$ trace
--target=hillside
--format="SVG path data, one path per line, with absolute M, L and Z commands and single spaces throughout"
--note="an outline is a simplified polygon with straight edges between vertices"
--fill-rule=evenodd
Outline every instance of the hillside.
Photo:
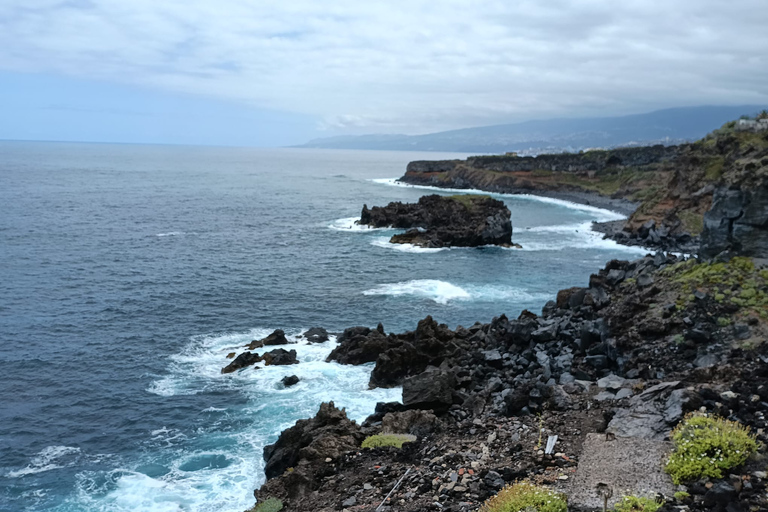
M 696 240 L 705 230 L 705 213 L 709 211 L 714 201 L 719 204 L 724 200 L 741 206 L 730 205 L 731 211 L 712 214 L 705 239 L 711 241 L 718 237 L 720 250 L 725 250 L 732 241 L 733 226 L 722 219 L 724 214 L 742 224 L 747 217 L 759 216 L 754 205 L 750 207 L 748 203 L 763 204 L 762 198 L 768 164 L 768 131 L 737 131 L 735 122 L 729 122 L 697 142 L 668 147 L 656 146 L 521 157 L 513 155 L 479 156 L 464 160 L 411 162 L 400 181 L 411 184 L 463 189 L 476 189 L 501 193 L 531 193 L 559 196 L 614 208 L 618 200 L 632 205 L 628 221 L 616 229 L 614 225 L 606 228 L 611 236 L 622 242 L 656 246 L 665 249 L 695 250 Z M 750 255 L 755 255 L 764 249 L 761 236 L 755 238 L 757 246 Z M 736 230 L 736 236 L 744 237 L 747 231 L 744 227 Z M 753 221 L 762 230 L 763 222 L 757 218 Z M 736 198 L 736 191 L 743 195 Z
M 380 135 L 340 136 L 313 140 L 298 147 L 313 148 L 387 150 L 438 151 L 477 153 L 504 153 L 510 151 L 523 151 L 535 153 L 578 150 L 598 147 L 605 148 L 659 143 L 672 144 L 699 139 L 715 128 L 732 119 L 755 113 L 766 107 L 751 105 L 738 106 L 706 106 L 666 109 L 642 114 L 613 117 L 539 120 L 510 124 L 470 128 L 420 135 Z

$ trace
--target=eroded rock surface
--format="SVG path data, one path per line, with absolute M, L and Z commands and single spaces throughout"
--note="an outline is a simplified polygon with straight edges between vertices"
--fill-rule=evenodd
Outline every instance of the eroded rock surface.
M 391 243 L 407 243 L 430 248 L 453 247 L 474 247 L 488 245 L 512 246 L 512 224 L 510 219 L 511 213 L 502 201 L 485 196 L 464 195 L 456 196 L 429 195 L 421 197 L 416 204 L 407 204 L 395 202 L 383 207 L 363 207 L 359 223 L 375 227 L 392 227 L 409 229 L 406 233 L 395 235 L 390 239 Z

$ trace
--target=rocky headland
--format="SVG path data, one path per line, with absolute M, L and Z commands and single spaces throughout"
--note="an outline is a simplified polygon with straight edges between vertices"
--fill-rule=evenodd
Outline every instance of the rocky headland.
M 384 328 L 353 327 L 343 332 L 329 359 L 345 364 L 375 363 L 369 386 L 403 386 L 402 402 L 381 404 L 361 426 L 347 419 L 345 412 L 325 403 L 315 418 L 298 422 L 264 452 L 269 479 L 255 494 L 260 499 L 279 498 L 289 510 L 374 510 L 383 500 L 387 510 L 474 510 L 505 485 L 524 479 L 562 491 L 569 497 L 569 510 L 600 510 L 595 482 L 616 486 L 611 505 L 625 493 L 658 493 L 667 510 L 763 510 L 768 508 L 765 445 L 768 441 L 768 295 L 768 274 L 747 257 L 736 257 L 727 262 L 697 261 L 659 253 L 634 261 L 612 261 L 591 277 L 587 286 L 562 290 L 537 314 L 525 311 L 515 320 L 502 315 L 491 322 L 453 330 L 427 316 L 412 331 L 400 334 L 386 333 Z M 672 429 L 692 411 L 712 413 L 744 424 L 763 445 L 757 454 L 721 478 L 701 478 L 675 487 L 663 470 Z M 409 435 L 411 440 L 400 447 L 361 449 L 363 439 L 381 433 Z
M 729 125 L 696 144 L 534 157 L 479 157 L 465 161 L 413 162 L 403 180 L 412 183 L 503 192 L 572 193 L 641 205 L 612 235 L 625 243 L 696 249 L 700 257 L 690 258 L 661 252 L 633 261 L 611 260 L 582 286 L 558 291 L 539 314 L 524 310 L 516 319 L 502 315 L 487 323 L 452 329 L 428 316 L 407 333 L 387 333 L 384 326 L 347 328 L 327 359 L 342 364 L 373 364 L 369 387 L 403 387 L 400 402 L 383 403 L 360 425 L 331 403 L 324 403 L 315 417 L 297 422 L 264 450 L 268 481 L 254 492 L 258 506 L 279 503 L 287 510 L 467 511 L 480 509 L 484 502 L 515 482 L 526 481 L 563 494 L 571 511 L 612 509 L 627 496 L 645 506 L 615 510 L 749 512 L 768 510 L 768 270 L 764 259 L 768 253 L 768 196 L 764 174 L 768 166 L 768 134 L 738 132 Z M 670 461 L 681 435 L 686 448 L 700 442 L 688 420 L 721 417 L 755 443 L 749 454 L 712 446 L 690 463 L 684 478 L 672 475 Z M 408 227 L 415 216 L 406 205 L 392 203 L 387 208 L 362 210 L 366 225 Z M 736 457 L 725 471 L 713 471 L 725 458 Z
M 388 227 L 408 229 L 405 233 L 395 235 L 391 237 L 390 243 L 405 243 L 428 248 L 459 247 L 474 247 L 488 245 L 497 245 L 507 247 L 512 246 L 512 232 L 511 213 L 503 202 L 486 196 L 472 196 L 468 195 L 442 196 L 434 194 L 421 197 L 417 203 L 408 203 L 394 202 L 382 207 L 375 206 L 370 209 L 364 204 L 358 224 L 379 228 Z
M 739 131 L 735 122 L 730 122 L 701 140 L 689 144 L 587 151 L 576 154 L 548 154 L 531 157 L 508 155 L 477 156 L 463 160 L 411 162 L 400 181 L 410 184 L 460 189 L 476 189 L 499 193 L 527 193 L 561 198 L 624 212 L 629 215 L 628 221 L 595 227 L 620 243 L 697 254 L 701 237 L 707 237 L 711 250 L 722 252 L 734 247 L 749 256 L 760 256 L 768 247 L 764 220 L 759 212 L 768 207 L 768 201 L 760 191 L 765 190 L 768 171 L 768 132 Z

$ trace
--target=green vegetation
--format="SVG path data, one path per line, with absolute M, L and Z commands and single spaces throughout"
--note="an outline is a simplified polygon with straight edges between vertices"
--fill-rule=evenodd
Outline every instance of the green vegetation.
M 486 195 L 457 194 L 459 195 L 446 196 L 447 198 L 458 202 L 463 205 L 468 209 L 472 209 L 474 206 L 474 202 L 478 200 L 482 200 L 490 198 L 490 196 Z
M 705 168 L 705 179 L 709 181 L 716 181 L 720 179 L 723 173 L 724 168 L 725 164 L 725 160 L 723 156 L 718 156 L 712 158 Z
M 269 498 L 263 502 L 256 505 L 246 512 L 277 512 L 283 509 L 283 503 L 279 499 L 273 498 Z
M 688 499 L 691 495 L 687 492 L 682 491 L 678 491 L 674 493 L 674 498 L 679 501 L 684 501 Z
M 750 455 L 756 451 L 758 447 L 755 437 L 751 435 L 748 428 L 738 423 L 713 416 L 693 414 L 686 417 L 672 432 L 672 440 L 675 447 L 665 467 L 666 472 L 670 474 L 675 484 L 693 480 L 703 477 L 722 478 L 725 471 L 744 463 Z
M 366 438 L 362 443 L 361 447 L 371 449 L 380 447 L 393 446 L 399 449 L 405 443 L 414 441 L 415 437 L 410 435 L 400 434 L 377 434 Z
M 567 504 L 565 496 L 542 486 L 538 486 L 528 482 L 519 482 L 512 485 L 507 486 L 496 495 L 488 499 L 479 510 L 479 512 L 563 512 L 567 512 Z
M 664 505 L 663 501 L 660 503 L 651 498 L 631 496 L 625 496 L 615 505 L 614 510 L 617 512 L 655 512 Z
M 700 263 L 692 259 L 674 265 L 661 272 L 671 277 L 673 282 L 681 284 L 677 307 L 682 308 L 693 299 L 693 293 L 697 290 L 708 292 L 718 302 L 726 303 L 744 313 L 753 312 L 768 319 L 768 274 L 765 270 L 757 271 L 752 260 L 744 257 L 736 257 L 727 262 L 707 263 Z

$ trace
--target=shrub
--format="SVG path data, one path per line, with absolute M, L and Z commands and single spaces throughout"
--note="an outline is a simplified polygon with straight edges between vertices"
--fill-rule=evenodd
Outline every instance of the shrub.
M 397 448 L 402 448 L 402 445 L 407 442 L 411 442 L 415 440 L 415 436 L 400 434 L 379 434 L 377 435 L 369 436 L 363 441 L 361 447 L 371 449 L 380 447 L 393 446 Z
M 663 502 L 659 503 L 653 499 L 645 497 L 625 496 L 615 505 L 614 510 L 617 512 L 655 512 L 663 506 Z
M 269 498 L 263 502 L 258 504 L 251 508 L 248 512 L 280 512 L 283 508 L 283 503 L 279 499 L 273 498 Z
M 690 414 L 672 431 L 672 440 L 675 447 L 666 465 L 666 472 L 670 474 L 675 484 L 704 477 L 723 478 L 723 471 L 743 464 L 750 454 L 754 453 L 758 447 L 755 437 L 751 435 L 748 428 L 738 423 L 714 416 Z
M 526 482 L 518 482 L 503 489 L 495 496 L 487 500 L 479 510 L 479 512 L 519 512 L 523 511 L 544 512 L 567 512 L 567 505 L 565 496 L 550 490 L 545 487 L 539 486 Z
M 682 491 L 678 491 L 674 493 L 674 498 L 679 501 L 683 501 L 687 500 L 691 496 L 688 492 Z

